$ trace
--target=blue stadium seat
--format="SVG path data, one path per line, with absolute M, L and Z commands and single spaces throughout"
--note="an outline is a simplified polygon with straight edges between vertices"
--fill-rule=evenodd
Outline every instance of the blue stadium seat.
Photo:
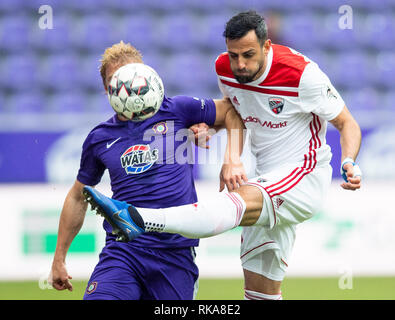
M 92 94 L 86 95 L 87 111 L 88 112 L 93 112 L 107 114 L 113 114 L 114 112 L 109 102 L 107 95 L 103 93 L 99 93 L 95 94 Z
M 81 91 L 76 90 L 71 92 L 61 93 L 57 93 L 51 96 L 49 100 L 49 105 L 48 112 L 61 113 L 77 112 L 80 113 L 86 111 L 87 106 L 85 96 Z
M 26 15 L 15 15 L 13 16 L 7 16 L 3 19 L 0 19 L 0 51 L 12 53 L 21 52 L 25 50 L 29 47 L 30 43 L 30 38 L 29 38 L 32 27 L 30 20 Z
M 102 11 L 106 0 L 82 0 L 84 1 L 78 0 L 66 0 L 68 1 L 64 1 L 64 5 L 65 9 L 70 10 L 71 10 L 85 14 L 87 14 L 85 13 L 91 14 L 97 11 Z
M 200 46 L 205 49 L 214 51 L 218 54 L 222 52 L 226 51 L 225 37 L 224 39 L 223 34 L 228 17 L 215 15 L 209 14 L 211 15 L 207 15 L 201 20 L 202 30 L 200 41 Z
M 308 0 L 304 0 L 301 2 L 301 6 L 302 4 L 306 10 L 310 10 L 312 9 L 316 11 L 327 12 L 337 12 L 339 7 L 344 4 L 348 4 L 350 1 L 345 2 L 344 0 L 338 0 L 324 1 Z
M 155 69 L 157 73 L 161 76 L 163 75 L 166 69 L 166 56 L 165 56 L 159 52 L 161 51 L 153 50 L 147 50 L 142 52 L 143 56 L 143 62 L 148 65 Z
M 316 43 L 322 47 L 331 50 L 339 50 L 341 51 L 355 49 L 363 44 L 362 41 L 363 33 L 361 32 L 362 16 L 355 14 L 353 16 L 353 29 L 341 29 L 339 25 L 339 17 L 341 16 L 335 13 L 326 16 L 322 19 L 322 23 L 320 25 L 320 36 L 316 39 Z
M 213 69 L 209 70 L 205 61 L 204 63 L 202 56 L 198 54 L 187 54 L 180 54 L 174 55 L 169 59 L 169 63 L 167 65 L 167 71 L 162 78 L 166 88 L 166 86 L 177 94 L 199 96 L 206 92 L 208 88 L 210 88 L 213 82 L 212 80 L 215 74 Z
M 377 86 L 384 87 L 388 89 L 393 89 L 395 84 L 395 53 L 392 51 L 388 51 L 386 52 L 382 52 L 378 54 L 375 60 L 374 68 L 375 72 L 373 74 L 375 78 L 375 83 Z
M 117 24 L 110 14 L 102 14 L 100 15 L 86 15 L 80 20 L 75 22 L 75 26 L 73 30 L 73 40 L 76 47 L 80 50 L 104 53 L 104 49 L 121 40 L 118 37 Z
M 387 50 L 394 49 L 395 37 L 395 15 L 391 14 L 369 14 L 366 18 L 361 26 L 363 33 L 363 38 L 365 45 L 371 49 L 383 50 Z
M 7 112 L 8 109 L 6 104 L 5 101 L 5 97 L 3 91 L 0 91 L 0 113 L 5 112 Z
M 187 2 L 186 0 L 187 6 L 187 8 L 191 10 L 191 11 L 208 13 L 213 14 L 211 13 L 223 11 L 229 7 L 231 7 L 235 5 L 235 1 L 229 0 L 204 1 L 198 0 L 188 0 Z
M 361 1 L 357 0 L 350 0 L 352 1 L 347 1 L 347 5 L 348 3 L 353 9 L 354 10 L 362 10 L 368 12 L 375 12 L 386 11 L 390 8 L 391 4 L 391 0 L 379 0 L 381 1 L 373 0 L 365 0 Z
M 340 93 L 347 107 L 353 112 L 358 112 L 358 110 L 375 110 L 379 108 L 382 101 L 379 97 L 377 90 L 373 87 L 365 87 L 358 90 L 351 90 L 345 91 Z
M 89 55 L 81 60 L 81 68 L 79 74 L 81 82 L 80 83 L 82 89 L 100 92 L 103 92 L 104 89 L 99 69 L 100 67 L 100 55 Z
M 126 13 L 134 14 L 134 15 L 146 12 L 148 12 L 148 8 L 147 7 L 149 2 L 146 0 L 132 0 L 134 1 L 126 0 L 113 0 L 109 1 L 104 1 L 103 8 L 104 12 L 109 10 L 113 12 Z
M 1 72 L 0 83 L 2 90 L 10 90 L 20 92 L 30 92 L 38 89 L 37 78 L 39 71 L 36 58 L 34 55 L 28 54 L 24 54 L 22 55 L 18 55 L 8 56 L 3 62 L 1 68 Z
M 359 51 L 355 51 L 353 52 L 339 53 L 333 61 L 330 74 L 331 74 L 334 84 L 335 82 L 338 86 L 345 87 L 351 89 L 356 89 L 371 85 L 373 80 L 371 77 L 374 73 L 374 70 L 372 70 L 372 63 L 371 58 L 364 54 Z
M 32 44 L 35 50 L 41 51 L 58 52 L 73 51 L 72 34 L 72 28 L 73 20 L 71 15 L 58 14 L 54 20 L 53 24 L 53 29 L 48 29 L 42 30 L 38 28 L 34 28 L 32 38 Z
M 287 45 L 302 53 L 305 50 L 316 49 L 317 47 L 316 42 L 317 44 L 318 39 L 322 36 L 320 31 L 321 29 L 320 23 L 315 15 L 310 13 L 302 14 L 291 14 L 283 17 L 282 22 L 282 27 L 279 35 Z
M 23 4 L 21 10 L 25 10 L 25 12 L 31 14 L 35 12 L 37 12 L 37 17 L 39 17 L 40 13 L 38 13 L 40 7 L 44 5 L 48 5 L 52 8 L 52 12 L 54 16 L 58 16 L 59 14 L 63 14 L 65 10 L 65 6 L 68 2 L 69 1 L 59 0 L 52 0 L 48 1 L 36 0 L 31 0 L 27 1 L 23 0 L 16 0 L 15 3 L 22 2 Z M 6 2 L 12 2 L 15 0 L 2 0 L 1 3 Z
M 155 41 L 160 48 L 177 52 L 194 51 L 199 44 L 199 34 L 201 31 L 202 26 L 196 20 L 192 15 L 167 15 L 162 18 L 157 26 L 157 31 Z
M 78 56 L 74 55 L 66 55 L 52 55 L 46 58 L 42 64 L 40 70 L 39 78 L 40 84 L 44 88 L 48 90 L 61 91 L 67 91 L 78 90 L 81 86 L 81 71 Z
M 394 109 L 395 111 L 395 91 L 392 87 L 392 89 L 387 91 L 383 94 L 384 98 L 383 100 L 381 96 L 380 97 L 380 108 L 382 107 L 389 111 L 393 111 L 395 115 Z
M 175 12 L 176 12 L 180 14 L 184 14 L 184 12 L 187 8 L 187 6 L 184 1 L 174 0 L 151 0 L 145 2 L 144 6 L 147 12 L 158 11 L 165 14 L 171 14 Z M 190 2 L 191 0 L 187 1 Z M 210 2 L 212 1 L 207 1 Z
M 154 17 L 150 14 L 143 14 L 138 15 L 127 15 L 122 21 L 120 25 L 119 36 L 120 40 L 122 39 L 125 43 L 129 42 L 144 54 L 145 52 L 154 50 L 155 44 L 156 46 L 154 35 L 157 31 L 155 27 L 156 23 Z
M 0 1 L 0 13 L 12 13 L 19 12 L 24 9 L 25 1 L 23 0 L 4 0 Z
M 270 1 L 252 0 L 245 2 L 247 3 L 242 2 L 244 7 L 248 10 L 252 8 L 263 15 L 265 18 L 270 12 L 275 11 L 275 12 L 294 13 L 300 11 L 306 11 L 306 7 L 303 4 L 303 0 L 287 0 L 286 3 L 279 1 Z M 235 2 L 241 2 L 240 0 Z
M 17 115 L 20 115 L 24 113 L 40 113 L 45 111 L 46 107 L 46 101 L 40 93 L 34 92 L 31 93 L 25 92 L 22 93 L 18 93 L 10 96 L 6 101 L 8 111 Z

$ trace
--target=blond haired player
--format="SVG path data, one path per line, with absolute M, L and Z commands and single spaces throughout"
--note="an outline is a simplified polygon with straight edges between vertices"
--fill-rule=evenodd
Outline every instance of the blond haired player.
M 216 61 L 216 70 L 221 91 L 229 98 L 242 119 L 235 127 L 241 129 L 245 127 L 251 131 L 251 148 L 257 159 L 256 177 L 243 184 L 244 171 L 238 157 L 242 149 L 232 147 L 242 145 L 242 137 L 228 134 L 227 162 L 223 166 L 221 172 L 221 186 L 228 186 L 228 192 L 218 194 L 212 203 L 200 202 L 194 206 L 184 206 L 155 210 L 149 210 L 126 204 L 112 204 L 107 198 L 93 190 L 86 190 L 92 203 L 99 205 L 100 210 L 110 222 L 116 210 L 127 211 L 129 222 L 137 222 L 141 216 L 145 225 L 137 225 L 147 232 L 151 231 L 150 226 L 154 223 L 161 226 L 159 231 L 180 233 L 188 237 L 206 237 L 221 233 L 238 225 L 244 226 L 242 235 L 241 258 L 245 280 L 245 299 L 270 300 L 282 299 L 281 284 L 288 266 L 288 260 L 294 243 L 297 225 L 313 216 L 321 207 L 331 181 L 332 169 L 330 165 L 331 151 L 325 140 L 327 121 L 331 122 L 339 131 L 342 151 L 342 174 L 346 181 L 341 186 L 348 190 L 357 190 L 361 184 L 361 172 L 355 161 L 360 148 L 361 138 L 360 128 L 348 110 L 339 94 L 317 64 L 290 48 L 274 44 L 268 39 L 264 19 L 254 11 L 239 13 L 229 20 L 224 33 L 228 53 L 221 54 Z
M 142 121 L 131 121 L 117 114 L 93 128 L 85 139 L 82 148 L 80 166 L 76 179 L 65 200 L 60 218 L 57 244 L 52 266 L 51 284 L 58 290 L 72 290 L 71 277 L 68 272 L 65 263 L 68 250 L 83 223 L 87 207 L 82 193 L 85 186 L 94 186 L 99 183 L 105 170 L 108 170 L 114 199 L 131 202 L 149 208 L 163 208 L 179 205 L 194 204 L 197 200 L 193 177 L 192 165 L 184 157 L 185 146 L 188 146 L 188 127 L 194 124 L 204 122 L 210 125 L 221 125 L 232 127 L 232 118 L 227 114 L 237 114 L 227 99 L 200 99 L 181 95 L 170 97 L 165 94 L 163 101 L 155 114 Z M 128 243 L 119 242 L 112 233 L 115 229 L 105 220 L 102 226 L 106 232 L 106 242 L 99 256 L 99 260 L 90 277 L 84 296 L 85 300 L 119 299 L 126 300 L 164 300 L 193 299 L 196 293 L 199 272 L 195 260 L 195 248 L 199 243 L 199 239 L 188 239 L 178 234 L 148 233 Z M 123 65 L 143 62 L 140 52 L 130 44 L 120 42 L 104 50 L 100 71 L 106 92 L 114 72 Z

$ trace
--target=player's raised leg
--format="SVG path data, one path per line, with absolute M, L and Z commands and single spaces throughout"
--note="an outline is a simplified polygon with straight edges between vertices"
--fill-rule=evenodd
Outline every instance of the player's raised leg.
M 160 232 L 177 233 L 189 238 L 201 238 L 213 236 L 222 233 L 240 225 L 247 226 L 257 224 L 263 225 L 268 224 L 268 217 L 262 210 L 263 199 L 262 194 L 256 186 L 244 185 L 239 188 L 236 192 L 226 193 L 219 193 L 208 202 L 202 201 L 195 204 L 159 209 L 136 208 L 128 203 L 111 199 L 103 195 L 92 187 L 84 187 L 84 194 L 87 200 L 91 204 L 93 209 L 103 216 L 113 227 L 115 233 L 119 234 L 118 240 L 125 241 L 129 241 L 135 238 L 143 232 Z

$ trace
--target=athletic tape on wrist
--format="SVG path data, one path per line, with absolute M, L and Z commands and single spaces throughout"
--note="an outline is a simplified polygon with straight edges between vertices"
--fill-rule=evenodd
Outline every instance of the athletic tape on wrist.
M 354 169 L 354 173 L 353 177 L 360 176 L 362 176 L 361 170 L 359 166 L 353 161 L 355 160 L 351 158 L 348 158 L 344 159 L 341 165 L 340 172 L 345 182 L 348 182 L 346 172 L 347 171 L 343 168 L 346 163 L 350 163 L 353 165 Z

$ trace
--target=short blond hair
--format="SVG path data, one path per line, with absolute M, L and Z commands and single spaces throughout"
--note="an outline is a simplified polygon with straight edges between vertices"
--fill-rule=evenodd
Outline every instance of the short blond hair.
M 120 42 L 113 45 L 107 48 L 102 56 L 100 70 L 101 78 L 102 76 L 103 85 L 106 86 L 106 70 L 109 64 L 120 64 L 132 59 L 137 62 L 142 63 L 142 54 L 133 46 L 129 43 L 125 43 L 121 40 Z

